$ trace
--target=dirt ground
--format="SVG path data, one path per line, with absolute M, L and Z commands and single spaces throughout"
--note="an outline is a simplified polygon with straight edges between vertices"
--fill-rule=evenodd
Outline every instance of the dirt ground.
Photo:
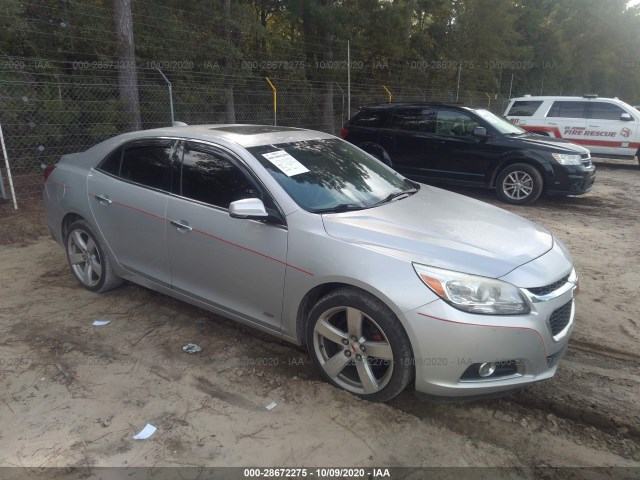
M 153 291 L 129 284 L 102 296 L 83 290 L 72 277 L 62 248 L 48 237 L 38 205 L 13 213 L 7 204 L 0 209 L 0 467 L 23 467 L 178 466 L 629 466 L 640 467 L 640 212 L 640 170 L 635 162 L 600 162 L 594 191 L 579 197 L 543 199 L 532 206 L 507 208 L 549 228 L 570 247 L 581 279 L 575 333 L 555 378 L 502 398 L 459 403 L 445 402 L 407 391 L 388 405 L 366 403 L 321 381 L 304 351 Z M 148 422 L 159 429 L 148 441 L 131 439 Z M 473 190 L 457 191 L 499 205 L 491 193 Z M 181 352 L 182 345 L 197 342 L 204 350 L 192 356 Z M 112 321 L 105 327 L 91 326 L 96 319 Z M 279 404 L 270 412 L 264 407 L 273 401 Z

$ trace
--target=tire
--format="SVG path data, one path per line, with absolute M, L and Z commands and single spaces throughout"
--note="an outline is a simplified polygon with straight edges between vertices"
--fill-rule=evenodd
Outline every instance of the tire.
M 77 220 L 70 225 L 67 231 L 65 242 L 67 257 L 72 272 L 80 284 L 88 290 L 95 292 L 106 292 L 122 284 L 123 280 L 116 275 L 106 254 L 98 238 L 85 220 Z
M 506 203 L 517 205 L 523 205 L 530 204 L 539 198 L 543 190 L 544 181 L 540 172 L 534 167 L 530 165 L 521 163 L 510 165 L 503 169 L 497 177 L 496 186 L 496 192 L 499 199 Z
M 363 291 L 353 288 L 342 288 L 332 292 L 321 298 L 311 310 L 306 326 L 306 343 L 310 356 L 326 380 L 334 385 L 366 400 L 376 402 L 387 402 L 402 392 L 414 377 L 413 356 L 409 339 L 404 329 L 395 315 L 384 303 Z

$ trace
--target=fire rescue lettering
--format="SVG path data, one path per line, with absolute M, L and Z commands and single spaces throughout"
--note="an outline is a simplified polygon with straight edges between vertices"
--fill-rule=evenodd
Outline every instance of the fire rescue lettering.
M 611 137 L 615 137 L 617 132 L 595 131 L 587 130 L 582 127 L 565 127 L 564 136 L 588 136 Z

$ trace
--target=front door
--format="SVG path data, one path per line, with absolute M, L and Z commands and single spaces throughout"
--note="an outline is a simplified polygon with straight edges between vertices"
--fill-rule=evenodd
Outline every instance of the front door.
M 439 146 L 437 159 L 433 163 L 433 170 L 430 174 L 435 178 L 441 178 L 451 181 L 466 184 L 486 184 L 488 180 L 488 173 L 499 154 L 498 147 L 494 147 L 488 142 L 486 137 L 478 137 L 473 134 L 475 127 L 480 125 L 479 121 L 468 113 L 455 109 L 450 109 L 439 107 L 437 111 L 436 131 L 434 137 Z
M 280 328 L 287 252 L 287 230 L 284 225 L 230 217 L 228 211 L 229 203 L 246 198 L 261 198 L 266 202 L 265 194 L 229 152 L 204 144 L 186 142 L 184 148 L 180 185 L 175 195 L 169 199 L 167 209 L 167 244 L 170 258 L 172 285 L 175 290 L 244 318 L 276 329 Z
M 638 149 L 636 141 L 639 123 L 636 114 L 631 114 L 619 106 L 612 103 L 594 101 L 589 104 L 587 126 L 583 145 L 590 150 L 595 157 L 599 154 L 612 155 L 635 156 Z M 631 116 L 631 121 L 621 119 L 625 113 Z

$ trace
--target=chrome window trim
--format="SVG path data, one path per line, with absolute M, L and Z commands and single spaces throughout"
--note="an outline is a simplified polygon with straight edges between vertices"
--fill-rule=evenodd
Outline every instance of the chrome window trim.
M 132 144 L 166 140 L 166 141 L 177 142 L 170 148 L 174 149 L 179 142 L 187 142 L 198 143 L 208 147 L 221 150 L 230 156 L 235 164 L 245 175 L 249 175 L 263 194 L 269 195 L 285 223 L 273 223 L 269 225 L 280 227 L 288 230 L 286 222 L 286 216 L 277 201 L 264 184 L 245 161 L 234 152 L 227 147 L 209 141 L 179 136 L 174 137 L 160 136 L 155 137 L 146 137 L 129 140 L 119 145 L 111 151 L 102 159 L 91 170 L 99 172 L 119 181 L 177 198 L 228 213 L 228 208 L 222 207 L 204 202 L 165 190 L 138 183 L 103 170 L 99 167 L 115 150 L 122 149 L 123 156 L 126 148 Z M 180 159 L 180 167 L 182 164 L 182 159 Z M 251 220 L 257 222 L 264 223 L 257 220 Z

